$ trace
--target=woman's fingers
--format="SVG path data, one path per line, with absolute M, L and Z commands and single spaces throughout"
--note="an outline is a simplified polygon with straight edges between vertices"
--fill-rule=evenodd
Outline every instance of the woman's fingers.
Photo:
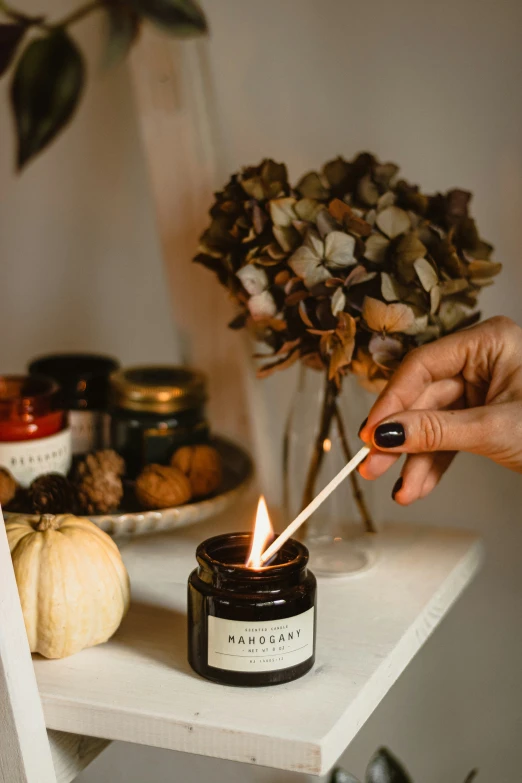
M 440 452 L 436 454 L 424 454 L 408 455 L 400 477 L 393 488 L 392 498 L 401 505 L 408 505 L 428 495 L 435 487 L 455 457 L 455 452 Z
M 390 454 L 384 453 L 373 447 L 369 454 L 359 466 L 358 470 L 361 476 L 368 480 L 375 480 L 381 476 L 400 459 L 400 454 Z
M 496 404 L 460 410 L 414 410 L 404 411 L 395 415 L 389 420 L 379 423 L 372 433 L 373 445 L 380 451 L 392 454 L 408 453 L 412 454 L 443 451 L 465 451 L 489 457 L 498 463 L 522 473 L 522 400 L 509 403 Z
M 415 409 L 431 408 L 462 407 L 462 396 L 465 384 L 461 378 L 453 378 L 436 382 L 430 385 L 413 405 Z M 367 480 L 374 480 L 383 475 L 398 460 L 396 456 L 384 453 L 377 448 L 373 448 L 368 456 L 361 465 L 359 469 L 360 474 Z
M 487 389 L 491 372 L 506 340 L 506 334 L 516 332 L 517 340 L 511 340 L 518 345 L 521 329 L 507 319 L 493 318 L 474 327 L 452 334 L 416 349 L 408 354 L 379 397 L 371 411 L 366 425 L 361 432 L 362 439 L 369 443 L 372 430 L 379 421 L 390 417 L 394 413 L 410 409 L 415 403 L 435 382 L 465 376 L 468 384 Z M 513 349 L 510 361 L 514 368 L 520 365 L 520 352 Z

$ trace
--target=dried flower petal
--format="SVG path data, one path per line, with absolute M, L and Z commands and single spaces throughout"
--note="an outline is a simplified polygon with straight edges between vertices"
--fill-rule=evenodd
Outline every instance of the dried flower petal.
M 357 192 L 360 199 L 366 204 L 370 206 L 376 205 L 380 197 L 380 193 L 378 188 L 369 175 L 365 175 L 359 182 Z
M 469 287 L 469 281 L 462 278 L 444 281 L 440 283 L 440 289 L 442 296 L 448 296 L 456 294 L 465 290 Z
M 342 288 L 338 288 L 332 296 L 331 305 L 332 314 L 336 316 L 339 312 L 343 311 L 346 303 L 346 296 L 344 293 Z
M 489 277 L 496 276 L 502 270 L 502 264 L 483 260 L 474 260 L 469 263 L 468 267 L 468 271 L 472 279 L 477 278 Z
M 301 319 L 306 326 L 313 328 L 313 324 L 310 318 L 309 318 L 305 303 L 301 300 L 298 308 Z
M 277 312 L 277 306 L 271 294 L 267 291 L 263 291 L 263 292 L 250 297 L 248 301 L 248 308 L 253 319 L 258 320 L 275 316 Z
M 367 239 L 365 247 L 364 257 L 376 263 L 383 263 L 386 257 L 387 250 L 390 244 L 387 238 L 379 234 L 373 234 Z
M 404 332 L 415 326 L 415 317 L 413 311 L 409 306 L 402 304 L 387 304 L 371 297 L 366 296 L 364 300 L 363 307 L 363 317 L 369 328 L 374 331 L 383 333 L 398 332 Z
M 436 313 L 439 307 L 441 300 L 441 290 L 439 285 L 436 285 L 431 288 L 430 293 L 430 312 L 432 315 Z
M 262 293 L 268 286 L 268 278 L 265 271 L 252 264 L 250 264 L 238 270 L 237 275 L 246 291 L 252 296 Z
M 327 198 L 329 194 L 319 175 L 315 172 L 310 172 L 301 178 L 295 189 L 305 198 L 322 200 Z
M 299 358 L 299 352 L 297 349 L 287 357 L 274 362 L 269 363 L 261 367 L 257 371 L 257 378 L 260 379 L 268 377 L 277 371 L 285 369 L 293 365 Z
M 355 240 L 352 236 L 339 231 L 333 231 L 326 236 L 325 243 L 325 253 L 326 263 L 330 266 L 337 267 L 344 267 L 353 263 L 355 259 L 354 253 L 355 247 Z
M 329 204 L 328 211 L 339 223 L 341 223 L 346 230 L 364 237 L 369 236 L 372 231 L 372 226 L 352 209 L 351 207 L 343 202 L 339 199 L 335 199 Z
M 309 198 L 303 198 L 296 202 L 294 208 L 295 212 L 300 219 L 309 223 L 315 223 L 318 213 L 324 209 L 324 205 L 313 199 Z
M 430 292 L 438 283 L 438 276 L 433 267 L 425 258 L 418 258 L 413 264 L 418 277 L 425 291 Z
M 274 199 L 269 202 L 269 207 L 271 219 L 275 226 L 287 227 L 291 225 L 296 216 L 294 206 L 296 203 L 296 199 L 291 197 L 284 197 L 286 198 Z
M 297 247 L 301 239 L 300 234 L 294 226 L 273 226 L 273 232 L 274 236 L 281 247 L 286 253 L 291 252 Z
M 401 290 L 397 281 L 389 274 L 385 272 L 381 272 L 381 293 L 386 302 L 393 302 L 401 300 Z
M 361 265 L 357 265 L 352 269 L 344 282 L 345 288 L 349 288 L 352 286 L 358 285 L 369 281 L 375 278 L 377 274 L 376 272 L 368 272 L 365 267 Z
M 399 338 L 377 334 L 371 337 L 368 347 L 369 351 L 375 363 L 388 369 L 395 369 L 398 365 L 404 353 L 404 346 Z
M 377 225 L 385 235 L 392 239 L 409 230 L 410 228 L 410 221 L 407 213 L 403 210 L 395 206 L 389 206 L 377 215 L 376 221 Z

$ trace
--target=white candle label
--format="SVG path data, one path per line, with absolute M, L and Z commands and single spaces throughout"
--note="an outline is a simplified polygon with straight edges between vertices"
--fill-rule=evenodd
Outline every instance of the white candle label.
M 21 486 L 28 487 L 35 478 L 43 474 L 54 472 L 66 475 L 71 466 L 71 429 L 66 429 L 54 435 L 43 438 L 16 442 L 0 442 L 0 465 L 8 469 Z
M 284 669 L 304 662 L 313 655 L 314 639 L 314 607 L 298 615 L 280 620 L 258 623 L 232 620 L 208 616 L 208 664 L 216 668 L 244 672 L 263 672 Z

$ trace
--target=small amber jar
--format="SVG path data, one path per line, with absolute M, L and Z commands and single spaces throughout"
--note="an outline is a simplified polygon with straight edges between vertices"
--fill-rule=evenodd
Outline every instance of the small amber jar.
M 188 656 L 190 665 L 200 675 L 215 682 L 240 686 L 263 686 L 279 684 L 299 678 L 312 668 L 315 658 L 316 604 L 316 579 L 307 567 L 308 551 L 304 545 L 292 539 L 287 541 L 271 564 L 260 569 L 252 569 L 245 565 L 252 539 L 251 533 L 233 533 L 213 537 L 200 544 L 196 553 L 198 565 L 188 579 Z
M 111 446 L 125 458 L 128 477 L 133 478 L 149 463 L 167 464 L 174 451 L 181 446 L 208 442 L 209 430 L 205 415 L 206 389 L 206 377 L 201 373 L 184 367 L 168 366 L 150 366 L 124 369 L 112 374 L 110 380 Z

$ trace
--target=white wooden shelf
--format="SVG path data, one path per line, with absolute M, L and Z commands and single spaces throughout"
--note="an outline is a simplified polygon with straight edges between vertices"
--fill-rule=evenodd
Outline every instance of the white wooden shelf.
M 317 660 L 315 667 L 306 677 L 285 685 L 259 689 L 240 689 L 209 683 L 192 673 L 186 659 L 186 580 L 195 563 L 195 546 L 205 537 L 225 530 L 249 528 L 249 524 L 227 524 L 188 528 L 175 534 L 136 539 L 121 547 L 132 579 L 133 605 L 119 632 L 109 643 L 60 661 L 34 660 L 47 728 L 321 775 L 332 766 L 473 577 L 481 561 L 481 547 L 476 537 L 467 532 L 408 526 L 392 526 L 376 538 L 377 563 L 368 571 L 355 577 L 338 580 L 319 580 Z

